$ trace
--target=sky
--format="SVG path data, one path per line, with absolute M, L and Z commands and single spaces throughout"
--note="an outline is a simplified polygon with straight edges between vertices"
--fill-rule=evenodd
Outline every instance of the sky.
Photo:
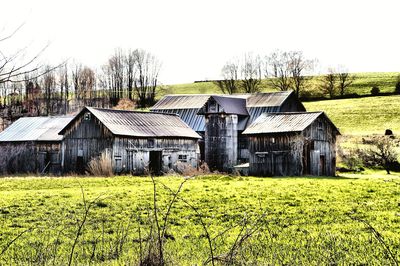
M 67 59 L 95 68 L 105 64 L 116 48 L 131 49 L 141 48 L 155 55 L 162 63 L 160 81 L 164 84 L 189 83 L 198 80 L 215 79 L 220 78 L 222 66 L 231 59 L 247 53 L 266 55 L 277 49 L 284 51 L 301 50 L 307 58 L 319 59 L 319 66 L 317 72 L 323 73 L 329 67 L 343 66 L 351 72 L 400 72 L 400 19 L 398 15 L 400 1 L 396 0 L 363 1 L 355 0 L 242 0 L 145 0 L 141 1 L 133 0 L 94 1 L 90 0 L 0 0 L 0 36 L 6 36 L 23 23 L 22 28 L 10 39 L 0 42 L 0 51 L 8 55 L 27 46 L 27 56 L 36 54 L 39 50 L 49 44 L 39 60 L 53 65 Z

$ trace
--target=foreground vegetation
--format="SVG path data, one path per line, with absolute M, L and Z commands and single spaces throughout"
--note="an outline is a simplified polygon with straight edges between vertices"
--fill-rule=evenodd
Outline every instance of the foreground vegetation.
M 0 179 L 0 264 L 102 264 L 145 264 L 158 259 L 161 246 L 165 263 L 183 265 L 204 263 L 209 264 L 305 264 L 309 265 L 332 264 L 378 264 L 395 265 L 400 259 L 400 175 L 386 175 L 380 172 L 368 174 L 347 175 L 339 178 L 261 178 L 214 175 L 193 178 L 182 184 L 184 177 L 157 177 L 154 185 L 150 177 L 76 178 L 43 178 L 37 177 L 15 178 Z

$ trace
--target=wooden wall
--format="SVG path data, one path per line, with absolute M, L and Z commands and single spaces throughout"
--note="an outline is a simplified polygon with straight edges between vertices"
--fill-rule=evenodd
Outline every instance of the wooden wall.
M 150 151 L 162 151 L 162 171 L 167 172 L 171 169 L 176 170 L 178 160 L 196 167 L 197 165 L 197 155 L 198 151 L 197 139 L 188 139 L 184 138 L 180 139 L 168 138 L 139 138 L 119 136 L 114 136 L 97 118 L 92 115 L 89 119 L 85 119 L 85 116 L 78 118 L 72 126 L 66 132 L 64 136 L 63 147 L 63 168 L 65 172 L 69 172 L 84 173 L 90 160 L 98 156 L 103 152 L 108 152 L 111 158 L 113 167 L 115 173 L 122 173 L 143 174 L 149 166 Z
M 327 176 L 334 176 L 336 169 L 336 131 L 328 121 L 322 115 L 301 133 L 287 133 L 271 134 L 249 135 L 249 146 L 250 156 L 249 161 L 250 165 L 249 174 L 259 176 L 299 176 L 304 175 Z
M 161 165 L 162 172 L 166 173 L 170 170 L 177 170 L 177 163 L 179 162 L 191 165 L 193 167 L 197 167 L 198 155 L 199 150 L 198 149 L 197 140 L 193 139 L 158 138 L 140 138 L 116 137 L 113 144 L 112 153 L 113 165 L 115 173 L 126 173 L 143 174 L 147 170 L 149 170 L 150 156 L 150 151 L 161 151 L 162 160 Z
M 0 173 L 6 174 L 23 173 L 43 173 L 60 174 L 61 172 L 61 142 L 31 142 L 9 142 L 0 144 Z

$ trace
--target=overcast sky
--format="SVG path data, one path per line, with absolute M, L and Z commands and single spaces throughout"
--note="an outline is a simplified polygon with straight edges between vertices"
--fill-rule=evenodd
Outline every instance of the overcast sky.
M 352 72 L 369 72 L 400 71 L 400 19 L 399 14 L 400 0 L 359 1 L 353 0 L 247 0 L 243 1 L 227 0 L 153 0 L 133 1 L 123 0 L 103 1 L 81 0 L 0 0 L 0 36 L 4 36 L 25 21 L 23 28 L 12 38 L 0 44 L 0 51 L 10 53 L 21 47 L 28 46 L 31 53 L 50 43 L 49 47 L 42 56 L 42 60 L 53 64 L 65 59 L 70 58 L 92 67 L 97 67 L 105 63 L 115 48 L 142 48 L 154 54 L 162 61 L 161 82 L 167 84 L 192 82 L 196 80 L 219 78 L 222 66 L 228 60 L 248 52 L 265 55 L 277 49 L 284 50 L 302 50 L 307 57 L 319 59 L 321 70 L 331 66 L 344 65 Z

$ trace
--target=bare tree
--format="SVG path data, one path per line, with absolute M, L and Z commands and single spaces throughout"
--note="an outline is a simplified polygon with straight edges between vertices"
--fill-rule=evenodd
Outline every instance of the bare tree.
M 135 90 L 138 97 L 138 106 L 142 108 L 154 104 L 154 103 L 158 81 L 158 77 L 161 65 L 157 58 L 153 55 L 146 51 L 138 49 L 134 51 L 134 56 L 136 63 L 136 68 L 134 84 Z
M 304 72 L 313 68 L 314 60 L 311 60 L 304 58 L 303 53 L 300 51 L 292 51 L 288 53 L 289 63 L 289 68 L 291 73 L 292 83 L 292 87 L 298 97 L 299 97 L 300 92 L 304 87 L 306 80 L 306 76 L 305 78 Z
M 127 84 L 128 96 L 127 98 L 131 100 L 134 100 L 134 95 L 133 91 L 134 85 L 135 71 L 136 63 L 135 58 L 134 51 L 130 50 L 128 50 L 125 58 L 126 78 Z
M 244 92 L 249 93 L 254 93 L 259 91 L 260 90 L 261 78 L 262 74 L 261 65 L 261 61 L 259 56 L 254 56 L 253 54 L 249 53 L 244 55 L 244 60 L 241 69 L 242 80 L 241 81 Z
M 56 79 L 54 71 L 51 71 L 52 67 L 50 66 L 46 66 L 45 69 L 46 69 L 46 73 L 44 74 L 42 78 L 42 82 L 44 90 L 45 104 L 45 109 L 46 115 L 49 115 L 53 113 L 53 106 L 55 95 Z
M 289 90 L 292 86 L 292 81 L 291 74 L 292 76 L 290 57 L 288 52 L 275 51 L 266 57 L 266 61 L 265 76 L 269 78 L 269 82 L 272 87 L 279 90 L 284 91 Z
M 354 82 L 355 78 L 355 76 L 349 74 L 348 70 L 343 67 L 339 67 L 339 70 L 337 74 L 338 79 L 338 83 L 339 93 L 342 97 L 344 95 L 348 87 Z
M 238 78 L 239 64 L 237 61 L 231 61 L 226 63 L 222 69 L 222 72 L 223 80 L 218 80 L 214 82 L 224 94 L 230 94 L 237 93 L 239 90 L 239 82 Z
M 321 82 L 320 87 L 323 92 L 328 94 L 330 98 L 334 98 L 336 94 L 336 89 L 337 75 L 334 70 L 335 69 L 329 68 L 327 74 L 322 76 L 321 78 Z

